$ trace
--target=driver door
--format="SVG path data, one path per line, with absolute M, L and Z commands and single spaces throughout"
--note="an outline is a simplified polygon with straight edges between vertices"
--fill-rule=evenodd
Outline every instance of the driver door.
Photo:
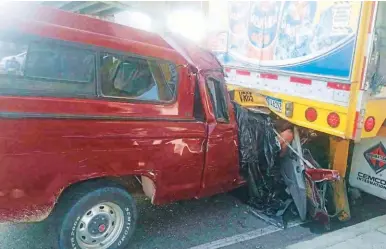
M 202 185 L 203 195 L 209 195 L 230 190 L 236 185 L 239 179 L 239 167 L 237 133 L 237 127 L 230 100 L 226 87 L 223 80 L 219 75 L 202 77 L 200 81 L 201 86 L 203 86 L 205 93 L 207 118 L 207 142 L 205 162 Z

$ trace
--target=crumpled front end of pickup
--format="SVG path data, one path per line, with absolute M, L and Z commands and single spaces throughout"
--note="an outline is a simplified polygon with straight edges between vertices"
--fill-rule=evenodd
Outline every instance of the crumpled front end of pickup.
M 303 142 L 298 127 L 290 125 L 280 127 L 266 114 L 253 112 L 234 103 L 238 126 L 240 163 L 241 174 L 247 179 L 248 187 L 248 203 L 254 208 L 253 213 L 276 226 L 285 227 L 284 213 L 289 209 L 297 213 L 301 220 L 306 220 L 308 215 L 328 226 L 331 216 L 326 208 L 332 195 L 329 187 L 331 182 L 340 179 L 339 174 L 336 170 L 323 169 L 313 158 L 309 150 L 303 147 Z

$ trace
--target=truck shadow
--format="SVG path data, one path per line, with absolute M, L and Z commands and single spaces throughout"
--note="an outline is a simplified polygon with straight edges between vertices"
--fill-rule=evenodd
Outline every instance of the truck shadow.
M 167 205 L 161 206 L 153 206 L 148 199 L 141 197 L 136 198 L 139 214 L 139 218 L 136 231 L 132 240 L 131 248 L 186 248 L 229 236 L 268 226 L 267 224 L 248 213 L 247 206 L 237 199 L 230 195 L 224 194 L 198 200 L 182 201 Z M 0 224 L 0 233 L 1 249 L 57 249 L 56 235 L 54 231 L 54 226 L 59 222 L 50 216 L 47 220 L 39 223 L 23 224 Z

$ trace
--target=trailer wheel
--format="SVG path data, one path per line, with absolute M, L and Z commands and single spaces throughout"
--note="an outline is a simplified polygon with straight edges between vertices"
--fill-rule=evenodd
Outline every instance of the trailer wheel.
M 137 217 L 137 212 L 135 202 L 129 193 L 121 187 L 113 186 L 92 188 L 91 190 L 79 192 L 75 190 L 70 193 L 63 201 L 59 213 L 62 217 L 62 221 L 59 225 L 58 233 L 59 235 L 59 249 L 120 249 L 127 248 L 130 239 L 135 229 Z

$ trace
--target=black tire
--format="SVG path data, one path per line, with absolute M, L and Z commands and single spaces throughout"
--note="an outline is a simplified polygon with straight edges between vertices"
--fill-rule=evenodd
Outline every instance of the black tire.
M 138 215 L 134 199 L 131 196 L 126 190 L 119 186 L 115 185 L 106 185 L 106 183 L 101 186 L 101 184 L 92 184 L 88 186 L 80 188 L 75 188 L 69 192 L 66 193 L 66 196 L 59 201 L 59 206 L 55 213 L 56 217 L 61 216 L 61 222 L 58 223 L 58 241 L 60 249 L 82 249 L 77 240 L 76 235 L 76 231 L 82 216 L 93 207 L 106 202 L 112 203 L 120 207 L 123 212 L 123 228 L 117 237 L 107 249 L 122 249 L 127 248 L 130 240 L 134 232 Z

